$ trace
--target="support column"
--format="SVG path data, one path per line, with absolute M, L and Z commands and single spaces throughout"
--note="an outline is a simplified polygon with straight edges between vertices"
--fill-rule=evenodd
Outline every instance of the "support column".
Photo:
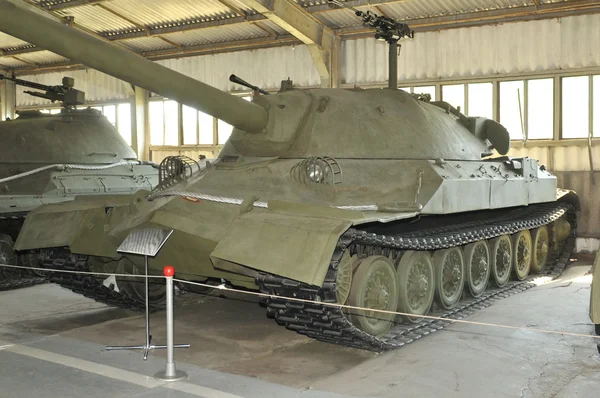
M 7 118 L 14 119 L 16 115 L 16 86 L 13 81 L 8 81 L 4 80 L 0 82 L 0 120 L 5 121 Z
M 331 73 L 331 88 L 340 88 L 342 83 L 342 46 L 342 41 L 340 37 L 336 36 L 333 46 L 331 56 L 331 65 L 330 69 Z
M 134 125 L 135 137 L 137 141 L 134 148 L 140 160 L 150 160 L 150 141 L 149 118 L 149 102 L 150 92 L 139 87 L 135 87 L 135 113 Z

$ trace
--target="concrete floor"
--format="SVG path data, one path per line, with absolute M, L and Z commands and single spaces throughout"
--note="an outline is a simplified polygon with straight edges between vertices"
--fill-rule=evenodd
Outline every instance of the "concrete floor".
M 206 295 L 187 294 L 177 299 L 175 334 L 176 342 L 192 343 L 192 348 L 176 350 L 177 367 L 189 373 L 187 381 L 166 384 L 150 377 L 164 366 L 164 351 L 155 351 L 145 363 L 138 352 L 105 352 L 104 345 L 139 344 L 144 340 L 143 317 L 124 310 L 111 309 L 50 284 L 18 290 L 0 293 L 0 299 L 5 305 L 0 308 L 0 397 L 73 397 L 77 396 L 152 397 L 342 397 L 346 396 L 383 397 L 413 396 L 426 397 L 490 396 L 525 397 L 594 397 L 600 394 L 600 359 L 593 338 L 543 334 L 529 331 L 457 324 L 396 351 L 380 355 L 316 342 L 277 326 L 252 299 L 240 296 L 228 298 Z M 587 315 L 589 298 L 589 262 L 580 262 L 566 271 L 561 279 L 500 301 L 468 318 L 474 321 L 587 334 L 592 334 L 592 326 Z M 157 344 L 164 342 L 164 313 L 152 315 L 152 333 Z

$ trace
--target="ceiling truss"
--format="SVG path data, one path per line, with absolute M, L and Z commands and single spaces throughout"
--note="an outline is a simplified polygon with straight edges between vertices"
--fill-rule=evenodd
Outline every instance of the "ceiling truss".
M 84 5 L 96 5 L 136 27 L 125 31 L 93 32 L 77 25 L 77 21 L 69 21 L 73 26 L 110 41 L 120 41 L 144 37 L 156 37 L 173 47 L 169 49 L 139 53 L 153 59 L 159 59 L 175 56 L 194 55 L 302 43 L 307 44 L 324 85 L 331 85 L 332 78 L 330 72 L 332 52 L 339 37 L 346 38 L 366 37 L 372 34 L 372 30 L 359 26 L 337 29 L 330 29 L 317 19 L 315 15 L 337 9 L 326 4 L 301 7 L 292 0 L 237 0 L 257 12 L 250 14 L 239 8 L 230 0 L 217 0 L 232 10 L 230 15 L 219 18 L 203 17 L 156 26 L 145 26 L 111 9 L 109 0 L 45 0 L 39 3 L 25 0 L 29 4 L 34 5 L 58 17 L 56 11 Z M 535 0 L 533 5 L 494 10 L 456 14 L 445 16 L 404 21 L 417 31 L 437 30 L 523 20 L 543 19 L 569 15 L 600 13 L 600 5 L 597 0 L 583 0 L 555 3 L 541 3 Z M 234 24 L 254 24 L 266 34 L 264 38 L 193 46 L 184 46 L 169 38 L 167 34 L 178 32 L 210 28 Z M 46 69 L 18 56 L 42 50 L 28 44 L 27 46 L 0 50 L 0 56 L 11 57 L 29 65 L 14 69 L 20 73 L 27 71 Z M 404 2 L 409 0 L 350 0 L 345 3 L 354 7 L 370 5 L 382 14 L 381 5 Z M 262 23 L 269 20 L 290 33 L 282 35 Z M 59 68 L 60 64 L 51 64 L 48 68 Z M 0 68 L 7 68 L 0 64 Z

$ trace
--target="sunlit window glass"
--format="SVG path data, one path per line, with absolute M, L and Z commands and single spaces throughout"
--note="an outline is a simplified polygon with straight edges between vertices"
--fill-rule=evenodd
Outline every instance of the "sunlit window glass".
M 442 100 L 448 103 L 452 106 L 456 108 L 460 107 L 462 113 L 464 112 L 465 104 L 464 87 L 463 83 L 458 85 L 448 85 L 442 86 Z
M 118 104 L 117 111 L 117 120 L 118 124 L 117 128 L 119 132 L 126 142 L 130 145 L 132 144 L 132 135 L 131 112 L 131 105 L 128 103 Z
M 179 128 L 178 113 L 178 103 L 174 101 L 169 100 L 164 102 L 164 113 L 165 139 L 164 145 L 178 145 L 178 132 Z
M 581 76 L 579 77 L 567 77 L 562 79 L 562 138 L 583 138 L 588 136 L 589 130 L 589 76 Z
M 528 81 L 528 126 L 527 130 L 529 139 L 553 139 L 554 114 L 553 105 L 554 90 L 553 79 L 537 79 Z
M 149 104 L 149 111 L 150 135 L 151 145 L 164 145 L 164 122 L 163 101 L 151 101 Z
M 199 126 L 200 140 L 199 144 L 206 145 L 213 145 L 214 118 L 213 117 L 202 112 L 198 112 L 198 120 Z
M 198 111 L 190 107 L 183 105 L 182 107 L 183 139 L 183 145 L 193 145 L 197 144 L 198 115 Z
M 491 119 L 493 118 L 493 87 L 492 83 L 477 83 L 475 84 L 468 84 L 468 112 L 469 116 L 484 117 Z
M 436 90 L 435 86 L 422 86 L 418 87 L 414 87 L 413 93 L 418 94 L 428 94 L 432 97 L 431 98 L 432 101 L 436 101 Z
M 103 114 L 112 125 L 116 127 L 116 106 L 112 105 L 107 105 L 103 107 L 102 112 Z
M 499 113 L 500 111 L 500 122 L 509 132 L 511 139 L 521 139 L 523 138 L 524 101 L 524 81 L 510 81 L 508 82 L 500 82 L 499 87 L 500 93 L 499 97 L 500 105 Z
M 226 143 L 226 142 L 229 138 L 232 132 L 233 128 L 232 126 L 221 120 L 218 120 L 218 144 L 222 145 Z
M 596 75 L 598 76 L 593 76 L 593 115 L 592 113 L 593 121 L 593 134 L 596 138 L 600 136 L 600 75 Z

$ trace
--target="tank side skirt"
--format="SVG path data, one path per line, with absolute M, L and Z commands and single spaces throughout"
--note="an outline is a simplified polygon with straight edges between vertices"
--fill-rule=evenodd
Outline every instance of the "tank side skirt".
M 399 258 L 404 250 L 434 250 L 457 246 L 537 227 L 548 224 L 565 214 L 572 227 L 570 236 L 566 239 L 563 250 L 548 259 L 546 267 L 540 276 L 558 277 L 568 264 L 575 245 L 576 216 L 574 207 L 564 202 L 530 205 L 518 218 L 513 214 L 509 214 L 502 220 L 495 219 L 490 221 L 431 229 L 400 236 L 386 236 L 355 229 L 351 229 L 342 235 L 332 258 L 324 284 L 320 287 L 308 285 L 273 275 L 263 273 L 256 279 L 262 293 L 283 297 L 279 299 L 266 299 L 267 315 L 275 319 L 277 323 L 289 329 L 321 341 L 374 351 L 382 351 L 401 347 L 451 324 L 451 319 L 461 319 L 491 304 L 496 300 L 524 291 L 535 286 L 531 281 L 534 277 L 521 281 L 513 281 L 501 288 L 489 288 L 481 297 L 461 300 L 457 307 L 449 311 L 433 310 L 428 315 L 446 318 L 450 321 L 422 319 L 420 323 L 396 324 L 385 336 L 375 337 L 365 333 L 352 324 L 344 311 L 338 308 L 287 301 L 284 296 L 333 303 L 337 302 L 335 283 L 337 275 L 337 267 L 345 251 L 349 250 L 350 254 L 361 253 Z

